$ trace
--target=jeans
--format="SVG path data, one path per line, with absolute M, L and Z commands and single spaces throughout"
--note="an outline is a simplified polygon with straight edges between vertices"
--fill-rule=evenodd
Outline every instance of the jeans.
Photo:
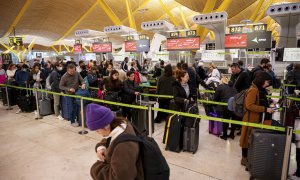
M 60 96 L 58 95 L 53 95 L 54 101 L 54 110 L 55 116 L 59 116 L 60 114 Z
M 67 103 L 68 108 L 69 120 L 71 123 L 75 123 L 76 121 L 77 116 L 78 112 L 78 106 L 76 102 L 76 99 L 71 97 L 66 97 Z

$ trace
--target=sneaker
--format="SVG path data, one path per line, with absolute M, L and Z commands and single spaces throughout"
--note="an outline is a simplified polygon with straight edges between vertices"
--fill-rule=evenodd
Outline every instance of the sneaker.
M 22 110 L 20 109 L 15 113 L 18 114 L 22 112 Z
M 76 121 L 75 123 L 71 123 L 71 126 L 75 127 L 79 127 L 79 125 Z
M 63 120 L 65 119 L 60 115 L 56 117 L 58 118 L 58 119 L 62 121 Z

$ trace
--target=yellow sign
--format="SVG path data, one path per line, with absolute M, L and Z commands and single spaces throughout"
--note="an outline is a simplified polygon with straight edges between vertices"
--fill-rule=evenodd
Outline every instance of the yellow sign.
M 179 32 L 178 31 L 176 32 L 170 32 L 170 37 L 179 37 Z
M 253 31 L 258 32 L 263 31 L 267 31 L 267 24 L 256 24 L 258 25 L 253 25 L 253 29 L 252 27 Z
M 195 37 L 196 35 L 196 30 L 189 30 L 191 31 L 187 31 L 186 34 L 187 37 Z
M 234 27 L 229 27 L 230 33 L 231 34 L 238 34 L 242 33 L 243 30 L 243 26 L 232 26 Z

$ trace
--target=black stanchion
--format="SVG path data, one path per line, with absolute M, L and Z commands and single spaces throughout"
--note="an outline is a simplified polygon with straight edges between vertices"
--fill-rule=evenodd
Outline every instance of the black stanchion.
M 89 132 L 85 130 L 85 126 L 84 113 L 84 108 L 83 104 L 84 106 L 83 99 L 84 98 L 80 98 L 81 107 L 80 111 L 81 109 L 81 114 L 80 112 L 81 116 L 81 120 L 82 130 L 77 133 L 83 135 L 88 133 Z
M 8 92 L 8 87 L 6 86 L 5 85 L 6 95 L 8 108 L 5 110 L 12 110 L 13 109 L 10 105 L 9 97 Z

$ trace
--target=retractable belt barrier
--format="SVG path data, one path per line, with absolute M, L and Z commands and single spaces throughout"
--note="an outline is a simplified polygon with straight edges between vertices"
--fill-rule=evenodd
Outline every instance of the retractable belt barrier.
M 165 109 L 150 107 L 152 110 L 162 112 L 173 114 L 175 114 L 187 117 L 198 118 L 204 120 L 209 120 L 235 124 L 239 125 L 266 129 L 278 131 L 285 131 L 285 127 L 280 127 L 261 124 L 247 122 L 243 122 L 235 120 L 213 117 L 201 115 L 193 114 Z M 28 88 L 9 85 L 4 84 L 0 84 L 0 87 L 9 87 L 19 89 L 28 90 L 32 90 L 61 96 L 65 96 L 69 97 L 78 98 L 82 100 L 86 100 L 94 102 L 100 102 L 100 103 L 116 105 L 126 107 L 140 109 L 144 110 L 148 110 L 149 107 L 142 106 L 129 104 L 115 102 L 92 98 L 75 95 L 66 94 L 62 93 L 58 93 L 40 89 L 32 88 Z M 213 104 L 222 105 L 227 105 L 227 103 L 218 102 L 203 100 L 197 100 L 200 102 Z M 141 95 L 149 96 L 153 96 L 158 97 L 158 96 L 166 98 L 174 98 L 171 96 L 158 95 L 148 94 L 143 94 Z M 292 100 L 299 101 L 300 101 L 300 98 L 290 97 L 286 97 Z M 300 134 L 300 130 L 293 130 L 293 133 L 298 134 Z M 152 136 L 152 132 L 150 130 L 149 135 Z

